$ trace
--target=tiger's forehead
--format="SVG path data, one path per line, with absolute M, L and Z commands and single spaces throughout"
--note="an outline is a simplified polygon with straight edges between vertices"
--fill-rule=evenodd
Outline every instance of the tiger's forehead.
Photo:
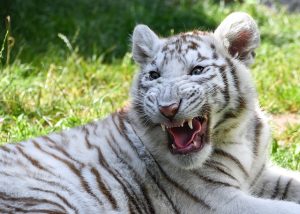
M 190 66 L 198 61 L 202 61 L 205 59 L 209 59 L 214 57 L 216 51 L 215 42 L 212 33 L 197 31 L 182 33 L 178 35 L 167 38 L 163 44 L 160 50 L 154 59 L 151 64 L 161 68 L 165 67 L 169 64 L 180 64 L 184 66 Z
M 210 37 L 210 33 L 206 32 L 196 31 L 192 31 L 194 32 L 188 32 L 179 34 L 171 37 L 167 39 L 161 51 L 165 53 L 177 51 L 179 54 L 183 54 L 189 50 L 196 50 L 201 43 L 203 43 L 203 40 L 207 39 L 207 37 Z

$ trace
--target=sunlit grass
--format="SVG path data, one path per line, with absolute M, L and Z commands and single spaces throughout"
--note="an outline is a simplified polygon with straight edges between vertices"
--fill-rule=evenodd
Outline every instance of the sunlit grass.
M 110 64 L 104 64 L 97 58 L 86 60 L 75 53 L 73 53 L 63 62 L 55 64 L 44 65 L 45 72 L 38 72 L 39 67 L 21 64 L 16 62 L 11 66 L 5 68 L 2 72 L 3 77 L 0 81 L 0 90 L 2 91 L 0 103 L 0 114 L 2 118 L 0 137 L 0 142 L 18 141 L 53 131 L 57 131 L 64 128 L 77 126 L 97 118 L 101 118 L 124 104 L 128 98 L 128 94 L 129 88 L 135 67 L 131 61 L 130 55 L 126 55 L 123 60 Z M 31 72 L 36 73 L 36 75 L 25 74 Z
M 296 170 L 300 170 L 300 123 L 296 124 L 298 125 L 292 125 L 288 126 L 285 132 L 279 135 L 275 133 L 274 134 L 275 138 L 273 142 L 271 150 L 272 150 L 272 160 L 276 162 L 279 166 L 285 167 Z

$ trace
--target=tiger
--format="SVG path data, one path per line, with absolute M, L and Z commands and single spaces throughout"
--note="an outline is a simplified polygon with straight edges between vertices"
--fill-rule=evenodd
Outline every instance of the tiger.
M 268 156 L 268 146 L 270 139 L 270 131 L 267 118 L 259 106 L 258 97 L 250 71 L 250 67 L 254 61 L 256 48 L 260 45 L 260 34 L 256 23 L 251 16 L 243 12 L 234 12 L 224 19 L 214 32 L 205 32 L 196 30 L 163 38 L 156 35 L 147 25 L 137 24 L 132 34 L 132 56 L 139 68 L 134 78 L 131 91 L 130 104 L 101 120 L 97 120 L 81 126 L 14 144 L 6 144 L 0 147 L 0 213 L 83 213 L 87 214 L 100 213 L 140 213 L 189 214 L 193 213 L 216 214 L 300 214 L 300 178 L 298 173 L 279 168 L 269 163 Z

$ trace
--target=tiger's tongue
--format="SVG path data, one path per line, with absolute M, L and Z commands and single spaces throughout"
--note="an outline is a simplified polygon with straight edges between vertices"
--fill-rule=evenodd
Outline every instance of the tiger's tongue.
M 186 124 L 185 122 L 183 127 L 178 127 L 170 128 L 168 129 L 169 133 L 173 136 L 174 142 L 177 148 L 183 148 L 191 144 L 196 136 L 201 130 L 201 124 L 197 119 L 193 119 L 192 122 L 193 126 L 193 130 L 189 127 L 187 121 Z

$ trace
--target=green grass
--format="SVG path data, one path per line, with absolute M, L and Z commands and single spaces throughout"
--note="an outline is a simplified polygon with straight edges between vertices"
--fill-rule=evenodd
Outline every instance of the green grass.
M 5 119 L 0 126 L 1 130 L 0 135 L 1 142 L 18 141 L 31 137 L 55 131 L 68 127 L 74 127 L 94 119 L 103 117 L 110 112 L 114 111 L 125 103 L 128 96 L 128 90 L 133 75 L 134 67 L 129 54 L 119 61 L 111 64 L 103 64 L 99 58 L 85 59 L 73 52 L 65 61 L 38 67 L 31 65 L 27 65 L 16 62 L 2 71 L 3 78 L 0 81 L 0 91 L 2 91 L 0 103 L 0 115 Z M 43 72 L 38 71 L 43 68 Z
M 272 150 L 272 160 L 280 165 L 291 169 L 300 170 L 300 123 L 296 125 L 287 126 L 289 127 L 287 129 L 283 134 L 279 135 L 275 133 L 274 132 L 275 138 L 271 148 Z
M 161 35 L 166 36 L 183 31 L 199 28 L 203 30 L 213 30 L 222 19 L 232 11 L 244 11 L 250 13 L 258 23 L 261 30 L 262 44 L 257 51 L 257 58 L 252 70 L 260 97 L 261 106 L 268 112 L 273 114 L 290 113 L 300 114 L 300 65 L 299 61 L 300 51 L 300 14 L 288 14 L 282 9 L 275 11 L 252 3 L 224 5 L 207 0 L 197 2 L 189 0 L 175 0 L 167 1 L 151 0 L 115 1 L 93 0 L 89 1 L 81 0 L 68 1 L 54 0 L 50 4 L 45 1 L 33 0 L 4 0 L 3 5 L 0 9 L 0 113 L 0 143 L 15 142 L 62 129 L 79 125 L 95 119 L 101 118 L 125 104 L 128 97 L 130 84 L 136 67 L 131 60 L 129 42 L 131 33 L 136 23 L 145 23 Z M 272 145 L 272 159 L 280 165 L 294 169 L 299 169 L 300 133 L 298 124 L 287 128 L 286 133 L 278 135 L 274 133 L 275 140 Z M 5 37 L 6 33 L 4 21 L 7 15 L 11 15 L 11 28 L 10 37 Z M 15 42 L 9 53 L 11 63 L 7 64 L 7 41 L 13 38 Z M 280 145 L 282 141 L 286 142 L 284 147 Z

